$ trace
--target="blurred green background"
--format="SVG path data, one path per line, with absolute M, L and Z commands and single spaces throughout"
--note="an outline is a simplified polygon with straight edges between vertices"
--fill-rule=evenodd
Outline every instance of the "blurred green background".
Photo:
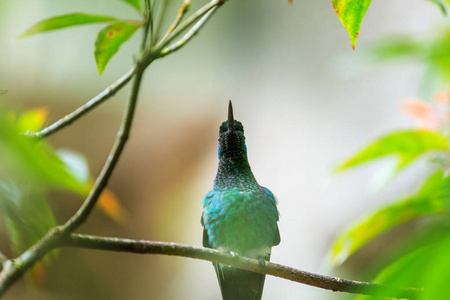
M 330 274 L 323 260 L 334 237 L 346 226 L 361 215 L 409 192 L 423 179 L 421 175 L 427 167 L 423 164 L 414 165 L 383 190 L 375 192 L 377 183 L 371 180 L 373 172 L 387 164 L 383 161 L 353 172 L 332 176 L 331 171 L 336 164 L 382 133 L 395 129 L 413 127 L 413 122 L 399 111 L 400 100 L 417 96 L 424 70 L 418 65 L 393 65 L 376 68 L 364 63 L 363 50 L 382 38 L 394 34 L 415 34 L 427 31 L 442 22 L 442 15 L 438 8 L 423 0 L 402 1 L 373 1 L 363 23 L 355 51 L 351 50 L 348 35 L 336 16 L 330 1 L 295 1 L 292 6 L 285 1 L 250 0 L 227 2 L 194 40 L 178 52 L 152 64 L 146 72 L 131 138 L 109 185 L 128 212 L 128 219 L 119 225 L 97 210 L 78 231 L 85 233 L 201 245 L 202 231 L 200 220 L 203 196 L 211 189 L 216 169 L 218 126 L 225 120 L 228 100 L 233 100 L 236 118 L 244 123 L 250 163 L 259 183 L 270 188 L 279 199 L 281 244 L 273 249 L 272 261 L 305 270 Z M 123 18 L 137 18 L 133 9 L 122 2 L 109 0 L 87 1 L 1 0 L 0 5 L 0 88 L 8 88 L 7 104 L 22 109 L 45 106 L 50 110 L 48 125 L 77 108 L 113 82 L 130 68 L 139 42 L 139 34 L 132 38 L 111 61 L 102 76 L 98 75 L 93 55 L 96 32 L 104 25 L 91 25 L 48 33 L 21 39 L 15 38 L 34 23 L 50 16 L 79 11 L 113 15 Z M 124 254 L 65 248 L 49 270 L 44 285 L 27 287 L 24 281 L 14 285 L 4 299 L 217 299 L 220 293 L 213 267 L 207 262 L 175 257 Z M 116 135 L 128 89 L 124 90 L 77 122 L 48 138 L 55 148 L 71 148 L 87 156 L 93 175 L 100 171 Z M 338 299 L 346 296 L 268 276 L 262 299 Z M 385 243 L 393 243 L 396 234 L 403 234 L 402 228 L 366 247 L 335 273 L 350 279 L 360 280 L 359 271 L 370 263 L 374 255 L 381 255 Z M 51 203 L 58 223 L 64 223 L 80 205 L 80 198 L 57 193 Z M 10 254 L 4 228 L 0 226 L 2 250 Z M 173 1 L 173 16 L 179 3 Z M 193 1 L 193 8 L 202 4 Z

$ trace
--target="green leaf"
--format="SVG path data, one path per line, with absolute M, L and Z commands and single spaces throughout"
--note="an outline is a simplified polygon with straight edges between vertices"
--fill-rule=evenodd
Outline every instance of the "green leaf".
M 428 0 L 432 2 L 433 2 L 438 5 L 444 15 L 447 15 L 446 5 L 441 1 L 443 0 Z
M 5 89 L 0 89 L 0 95 L 2 95 L 6 93 L 8 91 Z
M 341 22 L 346 29 L 350 37 L 351 44 L 353 49 L 355 49 L 356 40 L 359 34 L 361 24 L 365 14 L 372 0 L 332 0 L 333 6 Z
M 56 226 L 56 222 L 49 206 L 36 189 L 31 189 L 25 184 L 20 186 L 11 181 L 6 181 L 0 180 L 0 211 L 5 218 L 7 233 L 12 243 L 14 254 L 19 254 L 26 250 L 46 234 L 49 229 Z
M 437 242 L 417 249 L 405 255 L 388 266 L 381 271 L 375 280 L 377 282 L 394 286 L 404 286 L 420 288 L 424 289 L 422 296 L 417 299 L 424 300 L 445 299 L 441 296 L 450 294 L 450 288 L 448 284 L 448 279 L 450 275 L 450 258 L 448 254 L 450 251 L 450 235 L 444 234 Z M 394 298 L 401 298 L 393 290 L 388 293 Z M 374 299 L 368 296 L 358 297 L 358 300 Z
M 31 186 L 48 187 L 56 187 L 68 189 L 75 192 L 81 192 L 84 188 L 77 180 L 67 169 L 63 162 L 57 157 L 51 147 L 43 141 L 37 142 L 20 133 L 18 125 L 13 119 L 7 115 L 4 109 L 0 108 L 0 178 L 7 178 L 13 180 L 18 184 L 25 183 Z
M 450 186 L 450 178 L 443 179 L 444 174 L 443 171 L 439 171 L 428 178 L 418 193 L 380 209 L 363 218 L 362 220 L 351 226 L 337 237 L 331 248 L 329 255 L 330 262 L 334 266 L 341 264 L 351 255 L 376 237 L 398 225 L 422 216 L 441 213 L 445 211 L 450 212 L 450 196 L 447 191 Z
M 141 11 L 141 0 L 120 0 L 127 3 L 128 3 L 128 4 L 133 6 L 137 11 Z
M 88 191 L 90 190 L 90 181 L 91 181 L 88 163 L 85 157 L 81 154 L 72 150 L 68 149 L 58 149 L 56 152 L 58 157 L 65 165 L 67 169 L 72 175 L 80 184 L 85 186 L 85 190 Z M 85 197 L 85 192 L 81 194 Z
M 48 109 L 45 107 L 40 107 L 42 108 L 32 109 L 24 112 L 20 116 L 17 122 L 18 130 L 23 133 L 30 132 L 35 132 L 41 129 L 45 122 L 47 118 L 48 114 Z
M 110 16 L 89 14 L 83 13 L 73 13 L 54 17 L 38 22 L 17 37 L 21 38 L 38 33 L 54 30 L 60 29 L 68 27 L 102 22 L 109 22 L 117 20 L 117 18 Z
M 111 24 L 102 29 L 98 34 L 95 44 L 95 57 L 98 70 L 100 75 L 102 74 L 108 62 L 117 52 L 122 44 L 128 40 L 142 24 L 138 21 L 120 21 Z
M 445 151 L 449 149 L 449 147 L 447 139 L 439 133 L 425 130 L 411 130 L 407 131 L 403 131 L 390 134 L 376 141 L 365 148 L 357 154 L 337 167 L 336 171 L 342 171 L 379 158 L 391 155 L 396 155 L 398 159 L 396 167 L 396 172 L 400 171 L 403 168 L 423 154 L 428 151 L 435 150 Z
M 407 62 L 411 61 L 424 64 L 427 68 L 428 73 L 441 79 L 446 86 L 450 79 L 450 28 L 445 28 L 435 29 L 431 32 L 427 32 L 421 36 L 413 38 L 409 36 L 399 35 L 376 43 L 367 53 L 367 58 L 377 64 L 381 61 L 394 62 L 396 63 L 402 60 Z

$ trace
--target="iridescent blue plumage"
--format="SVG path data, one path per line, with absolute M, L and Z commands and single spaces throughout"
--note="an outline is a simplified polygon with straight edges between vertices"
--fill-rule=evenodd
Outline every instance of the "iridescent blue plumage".
M 219 135 L 219 165 L 213 188 L 206 196 L 203 201 L 202 225 L 204 226 L 203 241 L 203 246 L 257 259 L 269 260 L 272 246 L 280 244 L 280 237 L 277 224 L 278 218 L 278 212 L 276 206 L 276 200 L 271 191 L 259 185 L 253 175 L 248 160 L 243 127 L 240 122 L 234 120 L 230 100 L 228 121 L 222 123 Z M 257 300 L 261 299 L 265 276 L 263 275 L 218 264 L 214 264 L 224 300 Z

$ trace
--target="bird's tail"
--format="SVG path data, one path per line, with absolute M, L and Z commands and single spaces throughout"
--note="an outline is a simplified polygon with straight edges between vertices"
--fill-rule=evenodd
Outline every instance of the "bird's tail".
M 265 279 L 265 275 L 252 272 L 218 264 L 214 264 L 219 282 L 223 300 L 261 300 L 263 289 Z

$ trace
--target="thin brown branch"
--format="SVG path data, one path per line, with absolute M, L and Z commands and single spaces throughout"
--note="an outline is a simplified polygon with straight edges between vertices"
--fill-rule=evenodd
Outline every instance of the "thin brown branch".
M 144 254 L 158 254 L 180 256 L 210 261 L 227 265 L 263 274 L 266 274 L 313 286 L 334 291 L 360 294 L 402 298 L 413 299 L 417 299 L 423 293 L 422 289 L 411 288 L 407 287 L 390 286 L 374 283 L 355 281 L 316 274 L 296 269 L 286 266 L 270 262 L 263 264 L 258 260 L 235 256 L 212 249 L 174 243 L 103 237 L 78 234 L 71 234 L 69 238 L 64 241 L 64 246 L 102 250 L 126 252 Z
M 45 128 L 38 132 L 34 133 L 27 133 L 28 136 L 40 139 L 45 138 L 65 127 L 81 117 L 103 102 L 108 99 L 114 95 L 129 82 L 134 75 L 135 71 L 135 67 L 134 67 L 121 77 L 114 83 L 108 87 L 96 96 L 78 108 L 74 111 L 60 119 L 51 125 Z

